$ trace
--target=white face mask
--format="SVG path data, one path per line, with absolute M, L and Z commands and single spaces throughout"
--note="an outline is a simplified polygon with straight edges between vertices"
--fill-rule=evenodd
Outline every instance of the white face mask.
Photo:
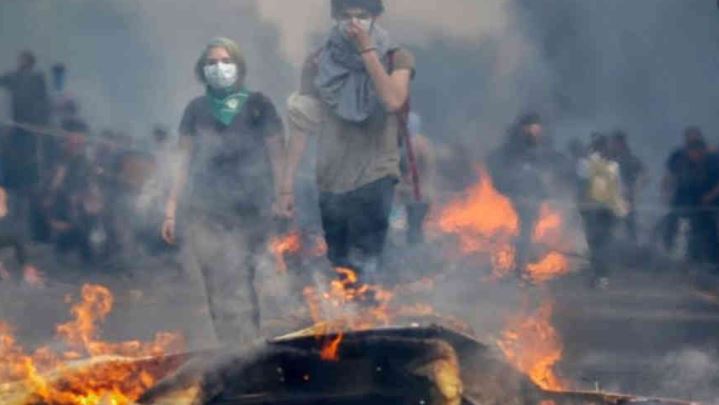
M 366 19 L 353 18 L 351 19 L 344 19 L 339 21 L 339 27 L 341 32 L 346 35 L 353 21 L 358 23 L 363 30 L 370 32 L 372 28 L 374 20 L 370 18 Z
M 235 84 L 238 78 L 238 69 L 236 64 L 232 63 L 224 63 L 220 62 L 220 63 L 204 66 L 204 72 L 205 78 L 209 86 L 215 89 L 222 89 L 227 88 Z

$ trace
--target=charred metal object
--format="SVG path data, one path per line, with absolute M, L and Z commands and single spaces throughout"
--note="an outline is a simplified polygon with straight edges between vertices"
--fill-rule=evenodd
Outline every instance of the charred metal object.
M 629 396 L 576 392 L 549 392 L 541 390 L 525 376 L 508 366 L 496 352 L 473 337 L 447 327 L 432 325 L 424 326 L 414 325 L 407 327 L 395 327 L 348 333 L 343 336 L 336 362 L 323 360 L 320 355 L 321 342 L 337 336 L 316 336 L 313 329 L 297 332 L 239 352 L 219 352 L 199 354 L 174 375 L 157 385 L 140 400 L 141 404 L 244 405 L 266 404 L 289 405 L 320 404 L 346 405 L 367 404 L 485 405 L 538 404 L 542 403 L 558 405 L 583 404 L 611 404 L 690 405 L 684 402 L 637 398 Z M 191 392 L 190 397 L 179 399 L 177 392 Z

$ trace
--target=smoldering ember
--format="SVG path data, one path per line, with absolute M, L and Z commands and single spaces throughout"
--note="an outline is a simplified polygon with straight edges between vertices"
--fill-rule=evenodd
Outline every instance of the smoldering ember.
M 713 86 L 719 52 L 719 10 L 714 0 L 151 0 L 0 0 L 0 405 L 104 405 L 337 404 L 518 405 L 719 404 L 719 91 Z

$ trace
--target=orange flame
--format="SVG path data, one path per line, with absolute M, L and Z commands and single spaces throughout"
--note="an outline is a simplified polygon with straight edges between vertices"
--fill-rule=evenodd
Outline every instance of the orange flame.
M 510 200 L 495 189 L 490 176 L 485 169 L 480 169 L 478 183 L 470 188 L 463 197 L 451 202 L 440 211 L 433 224 L 435 228 L 444 233 L 454 235 L 458 238 L 461 254 L 483 254 L 488 256 L 492 266 L 492 273 L 495 278 L 506 277 L 517 265 L 517 253 L 514 243 L 519 234 L 519 218 Z M 551 247 L 564 242 L 564 225 L 561 214 L 546 203 L 541 206 L 539 217 L 533 231 L 533 241 L 541 247 Z M 529 264 L 524 270 L 531 281 L 540 283 L 548 281 L 569 271 L 568 259 L 559 253 L 553 250 L 536 263 Z
M 340 345 L 344 337 L 344 333 L 340 332 L 332 339 L 321 349 L 320 356 L 322 360 L 329 361 L 339 361 L 339 351 Z
M 482 168 L 479 172 L 479 181 L 465 193 L 464 197 L 450 203 L 439 212 L 435 225 L 440 231 L 457 236 L 462 253 L 467 254 L 483 253 L 491 255 L 493 269 L 495 276 L 501 276 L 512 270 L 515 265 L 515 254 L 512 242 L 519 232 L 519 218 L 510 200 L 495 189 L 490 175 Z
M 339 361 L 339 349 L 345 337 L 345 331 L 360 331 L 388 325 L 398 316 L 413 316 L 427 315 L 433 312 L 432 308 L 426 305 L 404 306 L 392 306 L 396 293 L 376 285 L 370 285 L 361 283 L 356 272 L 345 268 L 336 268 L 338 278 L 331 281 L 326 291 L 321 291 L 314 287 L 306 287 L 304 291 L 305 299 L 314 323 L 315 334 L 321 345 L 321 358 L 330 361 Z
M 285 255 L 299 252 L 302 248 L 301 240 L 301 236 L 299 232 L 293 232 L 286 235 L 274 237 L 270 240 L 269 247 L 270 252 L 272 253 L 275 259 L 276 269 L 279 273 L 286 273 L 288 269 L 285 259 Z
M 507 328 L 503 333 L 501 340 L 497 342 L 498 346 L 508 360 L 516 369 L 530 377 L 533 382 L 543 389 L 553 391 L 560 391 L 566 389 L 566 383 L 555 373 L 555 368 L 562 358 L 563 354 L 563 345 L 559 336 L 551 321 L 552 317 L 553 307 L 552 303 L 544 303 L 535 313 L 520 317 L 510 321 Z
M 519 230 L 519 220 L 510 200 L 501 194 L 495 189 L 491 179 L 485 170 L 480 170 L 480 178 L 478 183 L 468 190 L 465 197 L 451 203 L 440 212 L 437 223 L 439 229 L 446 233 L 456 234 L 459 238 L 463 253 L 486 252 L 489 247 L 482 243 L 516 236 Z
M 535 227 L 533 234 L 533 240 L 536 242 L 550 243 L 555 240 L 557 240 L 562 229 L 563 223 L 562 218 L 560 213 L 552 208 L 549 204 L 543 203 L 540 209 L 540 215 Z
M 287 234 L 271 238 L 267 248 L 274 257 L 276 265 L 277 272 L 283 274 L 287 273 L 288 269 L 286 258 L 289 255 L 294 255 L 304 253 L 312 257 L 319 257 L 324 256 L 327 252 L 327 246 L 323 238 L 319 237 L 315 238 L 314 245 L 305 251 L 302 235 L 299 231 L 294 231 Z
M 551 252 L 540 261 L 536 263 L 529 264 L 526 269 L 528 278 L 529 277 L 533 283 L 543 283 L 551 280 L 561 275 L 566 274 L 570 271 L 570 267 L 567 258 L 563 255 L 557 252 Z
M 98 339 L 97 324 L 103 321 L 112 309 L 113 297 L 109 290 L 104 287 L 95 285 L 85 285 L 82 290 L 82 301 L 72 307 L 73 320 L 57 327 L 57 337 L 68 350 L 60 353 L 45 346 L 28 355 L 16 341 L 8 324 L 0 323 L 0 382 L 21 381 L 32 397 L 25 402 L 31 404 L 40 403 L 56 405 L 91 405 L 104 404 L 129 405 L 170 370 L 164 370 L 160 367 L 131 361 L 130 359 L 162 356 L 170 351 L 181 351 L 183 344 L 183 338 L 176 334 L 158 333 L 154 341 L 147 343 L 132 341 L 117 343 L 104 342 Z M 81 368 L 71 361 L 90 356 L 89 367 Z M 93 359 L 106 359 L 98 364 L 91 364 Z

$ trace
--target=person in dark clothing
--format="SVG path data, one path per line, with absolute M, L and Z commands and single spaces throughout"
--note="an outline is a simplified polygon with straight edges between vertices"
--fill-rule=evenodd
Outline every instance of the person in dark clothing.
M 102 225 L 102 210 L 103 204 L 92 167 L 85 154 L 85 145 L 88 128 L 86 124 L 79 120 L 66 120 L 63 124 L 63 130 L 68 134 L 64 142 L 63 152 L 54 169 L 52 179 L 45 198 L 45 207 L 57 252 L 62 254 L 77 251 L 85 261 L 89 261 L 100 257 L 102 249 L 98 249 L 98 243 L 105 239 L 97 232 L 104 233 Z
M 632 151 L 627 141 L 627 135 L 622 131 L 615 131 L 612 135 L 609 141 L 609 156 L 613 161 L 618 162 L 623 189 L 624 198 L 628 204 L 629 212 L 622 222 L 626 225 L 627 232 L 630 238 L 634 243 L 638 243 L 637 218 L 637 214 L 635 206 L 637 194 L 643 182 L 645 175 L 645 167 L 643 163 Z
M 46 126 L 49 122 L 50 108 L 48 94 L 43 74 L 34 70 L 35 58 L 32 53 L 26 51 L 21 53 L 18 59 L 18 70 L 0 76 L 0 86 L 5 88 L 10 92 L 12 109 L 12 119 L 16 124 L 34 126 Z M 19 190 L 26 192 L 33 189 L 38 184 L 40 173 L 40 160 L 39 136 L 26 127 L 17 127 L 10 136 L 9 142 L 6 146 L 6 185 L 12 190 Z
M 719 237 L 717 230 L 716 211 L 719 206 L 719 155 L 710 151 L 699 128 L 690 126 L 684 132 L 685 142 L 684 147 L 672 153 L 666 164 L 666 174 L 663 183 L 663 190 L 670 203 L 670 212 L 665 219 L 664 228 L 664 246 L 670 251 L 674 245 L 680 220 L 688 220 L 690 227 L 688 254 L 690 260 L 697 263 L 719 263 Z
M 497 190 L 512 200 L 520 220 L 520 231 L 516 243 L 518 275 L 522 275 L 531 255 L 532 243 L 532 235 L 538 219 L 541 203 L 551 195 L 550 185 L 560 173 L 562 160 L 560 154 L 554 150 L 546 138 L 541 118 L 538 114 L 532 113 L 520 117 L 508 133 L 505 143 L 488 157 L 488 167 Z
M 35 58 L 32 53 L 25 51 L 18 56 L 18 70 L 0 76 L 0 87 L 7 89 L 10 95 L 12 108 L 12 117 L 15 126 L 3 146 L 4 184 L 11 196 L 15 209 L 13 215 L 23 219 L 17 223 L 22 229 L 22 234 L 30 234 L 37 239 L 41 239 L 40 219 L 39 212 L 32 203 L 36 200 L 38 188 L 43 169 L 41 136 L 33 131 L 33 127 L 46 126 L 49 122 L 50 108 L 45 79 L 42 73 L 35 71 Z
M 233 345 L 250 342 L 258 337 L 260 324 L 259 302 L 254 283 L 257 260 L 265 251 L 269 231 L 272 227 L 273 202 L 279 199 L 277 188 L 283 149 L 283 124 L 273 104 L 265 94 L 248 90 L 245 86 L 246 62 L 236 42 L 225 38 L 218 38 L 209 43 L 196 64 L 196 75 L 206 87 L 205 94 L 192 100 L 185 110 L 180 126 L 180 149 L 186 158 L 167 201 L 161 235 L 169 243 L 174 243 L 178 211 L 187 219 L 187 248 L 199 266 L 205 286 L 216 335 L 220 342 Z M 190 191 L 183 199 L 183 209 L 177 209 L 186 182 Z

